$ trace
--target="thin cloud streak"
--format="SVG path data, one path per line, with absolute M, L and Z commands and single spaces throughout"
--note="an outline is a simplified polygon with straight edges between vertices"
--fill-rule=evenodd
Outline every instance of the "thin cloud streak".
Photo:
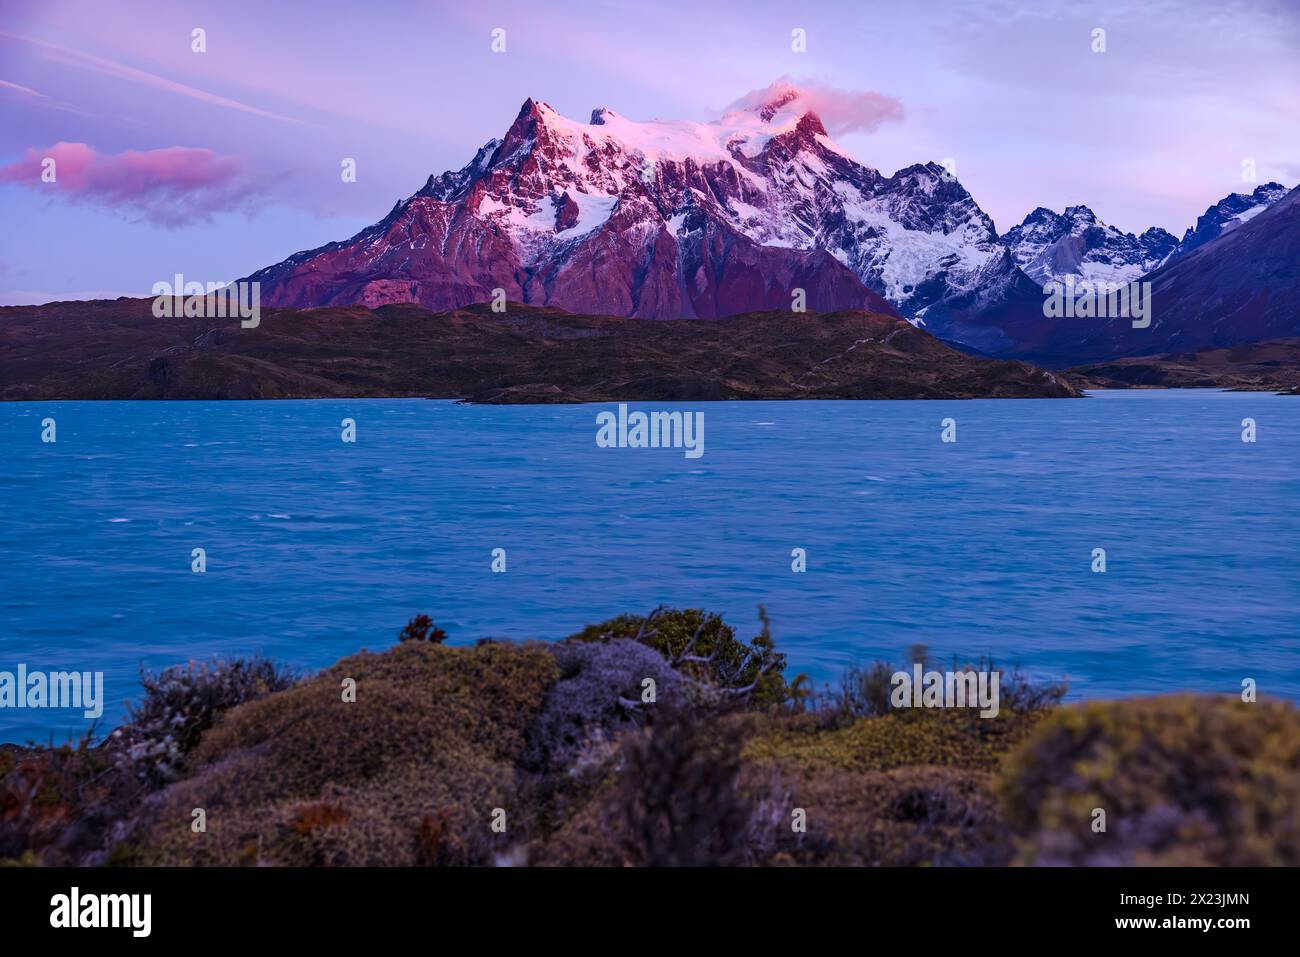
M 27 95 L 38 98 L 45 98 L 45 95 L 31 88 L 19 84 L 4 80 L 0 80 L 0 87 L 15 90 Z
M 281 122 L 304 126 L 312 125 L 305 121 L 275 113 L 159 76 L 121 63 L 69 48 L 0 30 L 0 36 L 28 44 L 38 49 L 44 57 L 56 62 L 159 89 L 210 104 Z

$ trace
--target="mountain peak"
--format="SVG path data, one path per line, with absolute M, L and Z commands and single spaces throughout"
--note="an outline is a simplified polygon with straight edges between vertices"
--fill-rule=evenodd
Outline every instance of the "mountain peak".
M 564 122 L 560 114 L 546 103 L 530 97 L 524 101 L 516 117 L 503 139 L 501 146 L 504 155 L 509 155 L 554 132 L 556 126 Z
M 1138 237 L 1103 223 L 1087 205 L 1067 206 L 1061 215 L 1039 206 L 1018 226 L 1014 227 L 1001 237 L 1019 267 L 1035 282 L 1043 284 L 1074 276 L 1089 281 L 1130 282 L 1158 267 L 1172 255 L 1177 245 L 1176 237 L 1157 227 L 1149 228 Z
M 1270 202 L 1275 200 L 1288 192 L 1287 188 L 1281 184 L 1276 182 L 1270 182 L 1256 187 L 1250 196 L 1260 202 Z
M 1163 240 L 1167 238 L 1176 242 L 1176 238 L 1166 230 L 1161 227 L 1155 227 L 1153 226 L 1144 231 L 1138 238 L 1145 240 L 1148 239 L 1158 239 Z
M 1090 225 L 1094 225 L 1099 223 L 1095 214 L 1087 205 L 1077 205 L 1067 207 L 1063 214 L 1064 218 L 1076 222 L 1084 223 Z
M 909 178 L 914 179 L 916 183 L 925 185 L 929 187 L 941 182 L 956 182 L 956 177 L 952 175 L 946 167 L 934 161 L 914 164 L 896 171 L 892 178 L 900 181 Z
M 796 130 L 806 134 L 829 136 L 820 115 L 810 105 L 811 99 L 803 89 L 786 82 L 777 85 L 771 95 L 763 102 L 746 107 L 741 113 L 756 114 L 762 123 L 788 129 L 792 123 Z
M 800 89 L 789 84 L 783 84 L 773 97 L 754 109 L 763 121 L 770 123 L 775 116 L 785 107 L 795 100 L 804 95 Z
M 1195 225 L 1185 232 L 1179 250 L 1180 254 L 1187 253 L 1240 226 L 1271 206 L 1287 194 L 1288 190 L 1279 183 L 1271 182 L 1256 187 L 1252 193 L 1231 193 L 1207 209 L 1198 219 Z
M 811 110 L 804 113 L 800 118 L 796 126 L 796 128 L 799 132 L 809 136 L 815 135 L 828 136 L 827 131 L 819 116 Z
M 1048 208 L 1039 206 L 1026 215 L 1020 224 L 1012 229 L 1008 236 L 1013 233 L 1018 234 L 1032 227 L 1044 224 L 1054 226 L 1062 219 L 1061 215 Z
M 979 288 L 993 289 L 980 301 L 1000 301 L 1019 276 L 987 217 L 941 164 L 914 166 L 886 179 L 833 144 L 814 95 L 788 84 L 758 93 L 714 120 L 630 119 L 604 106 L 571 120 L 536 98 L 525 99 L 504 138 L 487 142 L 465 168 L 428 179 L 413 201 L 348 241 L 307 251 L 263 272 L 269 303 L 418 301 L 431 306 L 459 306 L 504 287 L 516 301 L 554 303 L 581 311 L 660 318 L 710 317 L 788 304 L 787 288 L 818 288 L 818 298 L 837 307 L 852 303 L 890 312 L 885 295 L 906 306 L 914 322 L 939 327 L 948 320 L 946 303 Z
M 536 122 L 547 122 L 551 120 L 560 118 L 560 114 L 546 102 L 529 97 L 525 100 L 517 114 L 514 127 L 522 123 L 529 124 Z

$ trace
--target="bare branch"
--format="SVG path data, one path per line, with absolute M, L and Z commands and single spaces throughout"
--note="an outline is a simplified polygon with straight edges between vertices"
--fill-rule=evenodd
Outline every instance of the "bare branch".
M 708 657 L 694 656 L 690 654 L 694 649 L 707 623 L 705 618 L 695 630 L 692 636 L 679 654 L 672 659 L 671 663 L 673 667 L 688 662 L 710 663 L 716 653 Z M 720 648 L 720 642 L 716 644 Z
M 642 622 L 636 635 L 633 640 L 643 643 L 650 638 L 656 637 L 658 633 L 657 629 L 646 630 L 664 610 L 664 606 L 661 604 L 651 611 L 651 612 Z

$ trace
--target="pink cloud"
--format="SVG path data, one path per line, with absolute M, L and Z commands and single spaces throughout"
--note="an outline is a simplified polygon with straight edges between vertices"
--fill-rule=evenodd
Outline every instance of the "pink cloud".
M 75 201 L 134 212 L 163 226 L 179 226 L 210 219 L 212 213 L 243 208 L 253 192 L 238 158 L 220 156 L 207 149 L 174 146 L 150 151 L 129 151 L 114 155 L 100 154 L 85 143 L 59 142 L 46 149 L 28 149 L 23 159 L 0 169 L 0 182 L 12 182 Z M 46 158 L 54 159 L 55 180 L 47 183 L 42 177 Z
M 789 75 L 781 77 L 766 87 L 750 91 L 726 108 L 726 112 L 757 109 L 767 104 L 779 103 L 781 111 L 791 110 L 800 113 L 811 111 L 818 115 L 831 136 L 854 132 L 872 132 L 885 122 L 900 121 L 904 114 L 902 102 L 896 98 L 872 91 L 849 90 L 816 81 L 795 82 Z

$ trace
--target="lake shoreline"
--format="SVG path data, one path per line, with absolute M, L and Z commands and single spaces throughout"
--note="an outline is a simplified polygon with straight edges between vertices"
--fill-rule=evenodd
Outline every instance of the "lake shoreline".
M 965 707 L 899 708 L 882 681 L 895 666 L 882 663 L 848 673 L 838 692 L 816 695 L 788 669 L 766 629 L 748 644 L 718 617 L 659 608 L 648 618 L 620 616 L 556 643 L 490 641 L 447 647 L 427 619 L 412 619 L 396 646 L 350 655 L 314 675 L 299 678 L 261 659 L 174 669 L 154 677 L 138 712 L 100 745 L 0 749 L 0 864 L 60 866 L 683 866 L 963 866 L 1145 864 L 1295 865 L 1300 846 L 1271 831 L 1270 803 L 1288 798 L 1269 787 L 1239 788 L 1247 774 L 1294 785 L 1300 760 L 1300 713 L 1293 704 L 1227 695 L 1169 695 L 1063 705 L 1060 689 L 1001 669 L 1001 706 L 993 717 Z M 1152 761 L 1145 740 L 1160 738 L 1160 761 Z

